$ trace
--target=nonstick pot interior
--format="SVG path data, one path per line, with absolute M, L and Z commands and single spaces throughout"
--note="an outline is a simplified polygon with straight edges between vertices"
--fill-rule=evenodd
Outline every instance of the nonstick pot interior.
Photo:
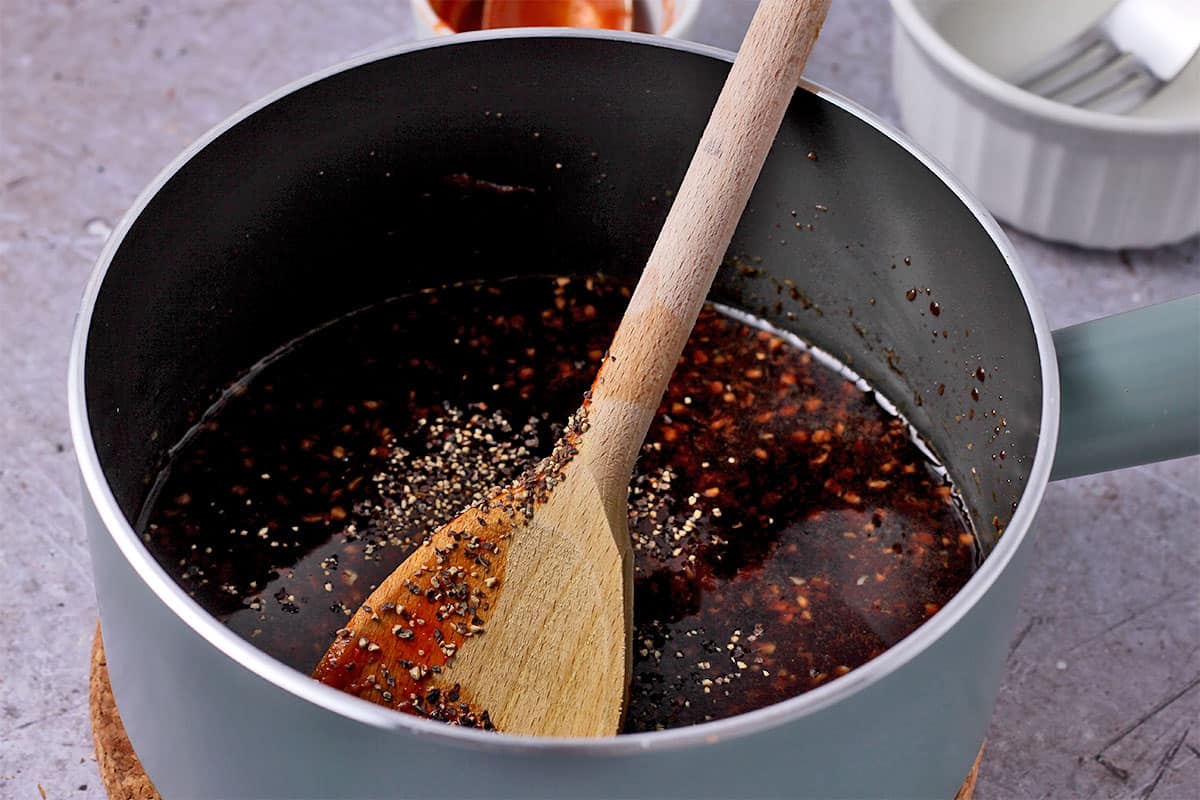
M 266 105 L 209 142 L 165 183 L 125 233 L 103 279 L 87 338 L 84 371 L 88 423 L 105 476 L 126 519 L 135 520 L 171 448 L 228 383 L 276 347 L 332 317 L 407 291 L 473 277 L 602 271 L 636 276 L 649 252 L 728 67 L 714 58 L 641 41 L 546 36 L 471 40 L 370 62 L 311 83 Z M 765 317 L 847 362 L 900 408 L 948 466 L 962 491 L 985 546 L 992 545 L 1022 494 L 1038 439 L 1042 391 L 1036 343 L 1027 307 L 997 245 L 960 197 L 900 144 L 831 101 L 803 89 L 797 93 L 734 241 L 712 296 Z

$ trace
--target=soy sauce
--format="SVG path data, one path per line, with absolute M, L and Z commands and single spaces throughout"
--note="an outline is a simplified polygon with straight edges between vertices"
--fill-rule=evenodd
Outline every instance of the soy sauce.
M 449 286 L 388 301 L 333 322 L 290 344 L 244 376 L 178 448 L 141 517 L 140 533 L 165 569 L 209 612 L 266 653 L 309 673 L 347 618 L 424 537 L 487 488 L 510 480 L 546 454 L 592 380 L 627 302 L 631 287 L 610 277 L 540 277 Z M 646 440 L 630 489 L 630 526 L 635 556 L 634 664 L 626 733 L 688 725 L 760 708 L 820 686 L 874 658 L 936 613 L 969 578 L 981 558 L 973 532 L 945 472 L 916 441 L 907 422 L 882 408 L 873 391 L 791 337 L 729 310 L 709 307 L 702 313 Z

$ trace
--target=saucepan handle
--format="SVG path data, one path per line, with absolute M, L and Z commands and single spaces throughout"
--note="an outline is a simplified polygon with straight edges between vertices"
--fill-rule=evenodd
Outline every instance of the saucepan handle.
M 1067 478 L 1200 453 L 1200 293 L 1176 300 L 1058 330 L 1053 333 L 1061 382 L 1061 421 L 1051 479 Z

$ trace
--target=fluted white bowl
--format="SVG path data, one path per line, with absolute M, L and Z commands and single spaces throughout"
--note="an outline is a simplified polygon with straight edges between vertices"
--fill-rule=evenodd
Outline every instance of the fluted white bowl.
M 1180 78 L 1143 109 L 1131 115 L 1116 115 L 1073 108 L 1026 92 L 996 76 L 1025 57 L 1031 60 L 1102 14 L 1111 0 L 1074 0 L 1051 3 L 1028 0 L 890 0 L 894 11 L 894 87 L 904 126 L 913 139 L 949 167 L 997 217 L 1025 231 L 1050 240 L 1101 248 L 1147 247 L 1174 242 L 1200 233 L 1200 58 L 1194 59 Z

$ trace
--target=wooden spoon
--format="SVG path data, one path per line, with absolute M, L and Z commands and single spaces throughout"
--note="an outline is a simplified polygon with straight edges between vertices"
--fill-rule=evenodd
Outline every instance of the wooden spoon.
M 483 0 L 482 29 L 534 26 L 554 26 L 613 29 L 631 31 L 633 23 L 633 0 L 515 0 Z
M 631 662 L 632 574 L 626 498 L 634 462 L 763 163 L 829 5 L 829 0 L 762 0 L 593 388 L 551 456 L 512 486 L 502 488 L 439 529 L 388 577 L 342 630 L 314 672 L 315 678 L 375 702 L 441 719 L 517 733 L 564 736 L 614 735 L 621 724 Z

